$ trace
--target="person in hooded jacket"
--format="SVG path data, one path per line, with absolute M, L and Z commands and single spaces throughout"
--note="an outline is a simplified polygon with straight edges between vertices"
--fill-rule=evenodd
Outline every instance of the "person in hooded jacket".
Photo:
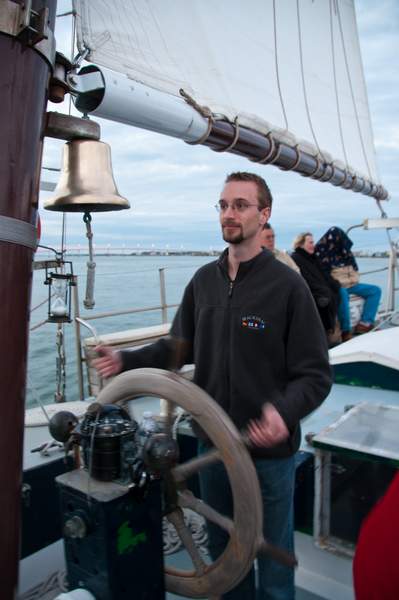
M 327 273 L 323 269 L 318 259 L 315 255 L 315 246 L 312 233 L 305 232 L 298 235 L 294 241 L 294 251 L 291 256 L 300 269 L 301 274 L 307 282 L 315 302 L 324 327 L 328 337 L 331 339 L 336 328 L 337 315 L 340 296 L 340 284 Z
M 340 300 L 338 314 L 343 336 L 349 339 L 352 335 L 350 316 L 349 298 L 350 294 L 359 296 L 365 299 L 359 323 L 355 327 L 352 333 L 363 334 L 373 329 L 376 316 L 381 296 L 381 288 L 377 286 L 359 282 L 359 275 L 357 262 L 351 250 L 353 243 L 344 231 L 338 227 L 333 226 L 322 236 L 315 246 L 315 255 L 325 271 L 340 282 Z

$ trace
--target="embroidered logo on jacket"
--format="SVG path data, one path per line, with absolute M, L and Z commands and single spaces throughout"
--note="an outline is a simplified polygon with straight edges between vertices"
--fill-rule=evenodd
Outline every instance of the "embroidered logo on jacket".
M 261 317 L 253 315 L 247 315 L 249 316 L 245 316 L 241 317 L 241 326 L 246 329 L 257 330 L 261 330 L 265 329 L 265 322 Z

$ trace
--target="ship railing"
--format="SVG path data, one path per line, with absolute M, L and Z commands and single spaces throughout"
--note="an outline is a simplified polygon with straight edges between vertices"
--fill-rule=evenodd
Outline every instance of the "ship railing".
M 80 314 L 79 303 L 78 285 L 73 286 L 73 308 L 78 375 L 79 394 L 81 399 L 85 399 L 84 382 L 84 365 L 86 368 L 89 396 L 96 396 L 100 388 L 100 381 L 96 371 L 92 365 L 92 361 L 96 356 L 95 348 L 99 343 L 108 345 L 115 349 L 131 348 L 145 345 L 169 334 L 170 324 L 168 320 L 168 311 L 177 308 L 180 304 L 168 304 L 166 300 L 165 267 L 158 268 L 159 278 L 160 304 L 148 307 L 142 307 L 89 314 Z M 87 322 L 105 318 L 127 315 L 154 312 L 161 312 L 161 324 L 141 328 L 129 329 L 122 331 L 82 338 L 82 321 Z
M 96 313 L 92 314 L 88 313 L 81 314 L 79 308 L 78 277 L 74 275 L 74 285 L 72 289 L 72 299 L 73 319 L 75 330 L 75 343 L 79 396 L 81 400 L 86 399 L 84 369 L 86 367 L 88 387 L 88 394 L 94 396 L 98 393 L 100 383 L 96 372 L 91 363 L 95 355 L 95 347 L 99 341 L 116 349 L 128 348 L 147 344 L 167 335 L 169 331 L 168 311 L 178 308 L 179 304 L 168 304 L 166 301 L 165 268 L 159 268 L 160 304 L 148 307 L 142 307 Z M 137 329 L 131 329 L 98 336 L 82 337 L 82 324 L 76 319 L 78 318 L 86 322 L 94 321 L 100 319 L 126 315 L 139 314 L 157 311 L 161 313 L 161 324 Z M 396 318 L 398 312 L 395 308 L 394 296 L 398 289 L 395 285 L 396 264 L 391 258 L 389 266 L 371 270 L 359 274 L 363 276 L 379 272 L 389 271 L 386 307 L 378 312 L 379 324 L 385 324 Z M 44 320 L 31 326 L 30 330 L 33 331 L 46 324 L 48 320 Z M 31 310 L 36 309 L 47 301 L 47 299 Z M 362 299 L 354 297 L 353 304 Z

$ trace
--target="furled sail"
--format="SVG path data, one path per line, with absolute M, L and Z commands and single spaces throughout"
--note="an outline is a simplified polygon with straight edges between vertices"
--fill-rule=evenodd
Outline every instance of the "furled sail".
M 353 0 L 249 0 L 244 4 L 239 0 L 172 0 L 120 0 L 116 3 L 103 0 L 75 0 L 79 49 L 93 62 L 125 75 L 129 79 L 181 101 L 182 95 L 211 125 L 199 141 L 212 147 L 244 154 L 243 145 L 252 146 L 244 132 L 254 132 L 264 140 L 263 152 L 246 155 L 260 162 L 273 162 L 285 170 L 294 169 L 306 175 L 383 199 L 388 195 L 379 183 L 367 96 L 363 73 Z

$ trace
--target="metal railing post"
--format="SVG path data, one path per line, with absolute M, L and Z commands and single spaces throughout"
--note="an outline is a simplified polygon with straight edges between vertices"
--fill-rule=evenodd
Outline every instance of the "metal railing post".
M 395 312 L 396 286 L 396 273 L 398 266 L 398 261 L 395 247 L 392 243 L 390 250 L 389 267 L 389 273 L 388 288 L 387 299 L 389 302 L 389 309 Z
M 164 268 L 159 268 L 160 288 L 161 305 L 162 315 L 162 322 L 163 324 L 167 323 L 167 311 L 166 296 L 165 277 Z
M 81 338 L 80 325 L 76 318 L 80 316 L 79 309 L 79 301 L 77 280 L 77 276 L 73 277 L 74 284 L 72 288 L 73 290 L 74 323 L 75 331 L 75 342 L 77 363 L 78 379 L 78 384 L 79 390 L 80 400 L 84 401 L 84 389 L 83 374 L 82 361 Z

